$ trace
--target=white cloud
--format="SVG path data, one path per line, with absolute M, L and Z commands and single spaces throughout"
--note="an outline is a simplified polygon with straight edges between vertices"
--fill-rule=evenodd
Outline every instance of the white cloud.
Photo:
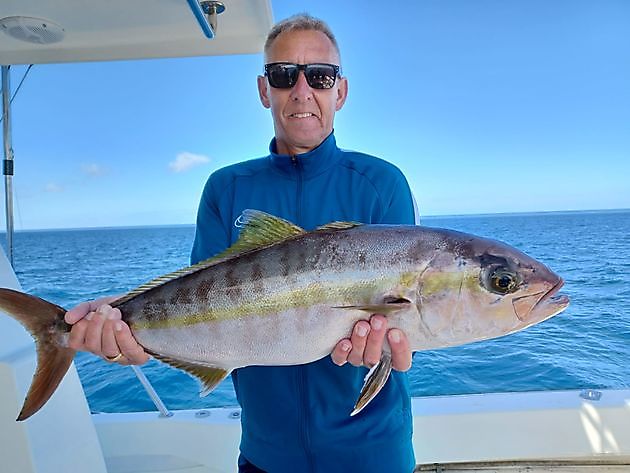
M 89 163 L 91 164 L 84 164 L 81 166 L 82 172 L 90 176 L 101 176 L 106 174 L 106 169 L 102 166 L 98 164 L 94 163 Z
M 59 185 L 51 182 L 51 183 L 46 184 L 45 189 L 44 187 L 45 192 L 56 193 L 63 192 L 64 188 Z
M 170 162 L 168 165 L 171 171 L 177 173 L 186 171 L 196 166 L 207 163 L 211 160 L 207 156 L 195 154 L 187 152 L 182 152 L 177 155 L 175 160 Z

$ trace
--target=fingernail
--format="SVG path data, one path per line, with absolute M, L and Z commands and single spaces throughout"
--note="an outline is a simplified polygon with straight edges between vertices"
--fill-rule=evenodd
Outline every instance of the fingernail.
M 109 320 L 113 320 L 117 318 L 114 310 L 112 310 L 107 313 L 107 317 Z
M 400 335 L 400 333 L 396 330 L 392 330 L 390 333 L 389 337 L 391 341 L 395 343 L 399 343 L 401 338 Z
M 85 319 L 89 321 L 92 320 L 94 313 L 95 312 L 90 312 L 86 315 Z
M 376 330 L 380 330 L 383 326 L 383 321 L 381 320 L 382 319 L 376 318 L 371 321 L 371 323 L 372 327 Z
M 356 332 L 357 335 L 361 337 L 363 337 L 367 335 L 368 331 L 368 329 L 363 325 L 357 325 Z
M 344 341 L 341 345 L 341 348 L 343 352 L 348 352 L 351 348 L 351 347 L 350 343 Z
M 121 322 L 117 322 L 115 325 L 115 331 L 120 332 L 122 329 L 122 324 Z

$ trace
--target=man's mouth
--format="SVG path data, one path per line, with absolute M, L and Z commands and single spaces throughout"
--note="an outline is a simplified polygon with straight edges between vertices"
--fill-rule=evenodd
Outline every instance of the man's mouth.
M 312 117 L 316 116 L 312 113 L 308 112 L 303 112 L 299 113 L 293 113 L 289 114 L 289 117 L 292 118 L 305 118 Z

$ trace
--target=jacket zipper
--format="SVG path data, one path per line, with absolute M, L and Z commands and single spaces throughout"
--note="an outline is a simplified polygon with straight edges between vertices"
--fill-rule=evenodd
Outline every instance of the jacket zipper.
M 308 472 L 314 472 L 312 453 L 310 447 L 309 428 L 310 420 L 308 414 L 308 402 L 307 398 L 308 394 L 307 383 L 304 366 L 297 366 L 297 379 L 298 397 L 301 402 L 301 407 L 299 415 L 299 427 L 301 435 L 302 445 L 304 449 L 308 466 Z M 296 224 L 302 226 L 301 217 L 302 219 L 302 191 L 303 179 L 301 166 L 298 158 L 293 155 L 291 161 L 295 168 L 297 175 L 296 198 Z
M 302 195 L 302 171 L 300 163 L 298 158 L 294 155 L 291 156 L 291 161 L 294 166 L 296 170 L 297 176 L 296 203 L 296 225 L 302 225 L 301 218 L 301 213 L 302 207 L 301 203 Z

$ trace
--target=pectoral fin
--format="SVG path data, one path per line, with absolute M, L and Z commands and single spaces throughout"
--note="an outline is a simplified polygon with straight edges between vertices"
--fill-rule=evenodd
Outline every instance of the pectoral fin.
M 383 353 L 379 362 L 369 370 L 365 378 L 363 386 L 359 397 L 355 405 L 354 409 L 350 415 L 353 416 L 359 413 L 380 391 L 387 381 L 392 369 L 391 355 L 388 353 Z
M 202 385 L 202 388 L 200 392 L 200 397 L 205 397 L 224 379 L 228 376 L 231 370 L 226 370 L 222 368 L 206 366 L 185 361 L 177 360 L 163 356 L 154 354 L 153 356 L 161 361 L 181 370 L 185 371 L 199 380 Z
M 382 314 L 386 315 L 395 311 L 407 309 L 410 305 L 409 300 L 405 302 L 384 303 L 378 304 L 355 305 L 347 306 L 338 306 L 332 308 L 343 309 L 347 309 L 362 310 L 367 312 L 371 314 Z

